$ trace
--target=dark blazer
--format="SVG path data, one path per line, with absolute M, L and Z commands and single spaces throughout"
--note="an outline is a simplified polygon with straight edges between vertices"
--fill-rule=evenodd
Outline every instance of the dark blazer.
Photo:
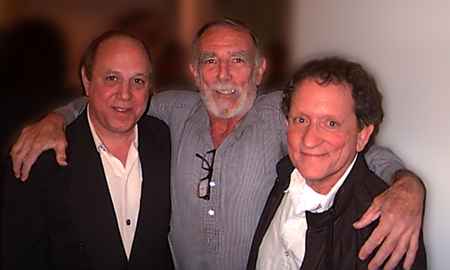
M 378 223 L 375 222 L 360 230 L 353 229 L 352 224 L 360 218 L 375 197 L 387 188 L 386 184 L 369 170 L 362 155 L 359 155 L 354 166 L 336 195 L 333 205 L 329 210 L 322 213 L 305 212 L 308 226 L 306 234 L 306 249 L 303 263 L 300 269 L 304 270 L 347 269 L 366 269 L 371 257 L 364 261 L 359 260 L 357 255 L 360 248 L 368 238 Z M 271 192 L 267 201 L 254 236 L 247 269 L 251 270 L 255 269 L 260 245 L 269 226 L 284 196 L 284 192 L 290 185 L 290 175 L 294 168 L 289 158 L 285 156 L 277 165 L 278 178 Z M 413 269 L 426 269 L 426 256 L 421 233 L 419 249 Z M 402 269 L 401 264 L 395 269 Z
M 154 118 L 145 116 L 138 122 L 139 142 L 138 150 L 140 156 L 143 178 L 139 216 L 129 261 L 127 261 L 115 215 L 114 209 L 99 154 L 96 149 L 88 124 L 86 111 L 76 121 L 67 128 L 67 139 L 69 143 L 67 167 L 59 167 L 56 163 L 52 151 L 42 155 L 34 166 L 29 180 L 25 183 L 20 182 L 11 175 L 9 167 L 4 182 L 2 221 L 2 264 L 5 269 L 96 269 L 100 270 L 129 269 L 173 269 L 168 240 L 170 213 L 170 137 L 168 128 L 163 122 Z

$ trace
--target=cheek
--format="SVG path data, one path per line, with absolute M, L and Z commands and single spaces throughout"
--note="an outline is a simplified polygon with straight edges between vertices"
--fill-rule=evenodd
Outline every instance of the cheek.
M 197 78 L 198 83 L 203 84 L 204 84 L 210 81 L 214 78 L 215 78 L 216 72 L 214 68 L 201 68 L 200 73 L 199 71 L 199 75 Z
M 356 138 L 346 135 L 339 135 L 341 136 L 336 136 L 331 140 L 330 138 L 328 145 L 331 155 L 337 164 L 339 164 L 347 162 L 355 152 L 356 146 Z
M 290 152 L 294 153 L 299 151 L 301 147 L 300 146 L 302 136 L 302 132 L 297 129 L 290 127 L 288 127 L 287 137 L 288 143 L 288 148 Z
M 331 134 L 327 136 L 325 136 L 324 140 L 330 148 L 330 151 L 342 149 L 345 145 L 346 145 L 348 137 L 344 134 Z
M 247 68 L 243 69 L 236 70 L 233 75 L 233 77 L 235 80 L 235 82 L 241 85 L 246 85 L 252 83 L 253 83 L 252 71 L 249 69 Z
M 112 102 L 112 95 L 108 95 L 105 91 L 95 90 L 97 91 L 91 91 L 89 98 L 90 102 L 95 104 L 98 107 L 105 107 Z
M 139 110 L 145 110 L 147 106 L 149 98 L 149 92 L 147 91 L 148 92 L 142 91 L 144 92 L 136 93 L 134 96 L 134 106 Z M 140 89 L 139 91 L 141 91 Z

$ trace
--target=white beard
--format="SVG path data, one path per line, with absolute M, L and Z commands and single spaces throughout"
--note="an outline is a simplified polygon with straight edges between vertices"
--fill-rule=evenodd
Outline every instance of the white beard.
M 218 118 L 227 119 L 231 118 L 245 115 L 251 108 L 256 98 L 256 89 L 250 89 L 246 92 L 243 93 L 242 91 L 232 85 L 228 84 L 217 84 L 206 90 L 200 91 L 200 95 L 202 100 L 206 107 L 208 112 L 214 116 Z M 215 95 L 214 91 L 224 94 L 233 95 L 237 95 L 237 101 L 234 106 L 230 108 L 230 102 L 217 102 L 213 95 Z

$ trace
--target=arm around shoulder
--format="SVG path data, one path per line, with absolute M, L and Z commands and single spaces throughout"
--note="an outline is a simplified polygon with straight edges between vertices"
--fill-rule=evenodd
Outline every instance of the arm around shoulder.
M 177 115 L 181 113 L 180 110 L 190 110 L 192 107 L 200 98 L 197 92 L 191 91 L 170 90 L 159 93 L 151 97 L 150 104 L 147 114 L 148 116 L 152 116 L 164 121 L 169 127 L 173 119 L 178 117 L 182 117 L 182 115 Z
M 383 179 L 386 183 L 391 184 L 395 172 L 402 169 L 405 167 L 401 159 L 392 151 L 388 148 L 374 144 L 372 144 L 366 151 L 364 154 L 365 158 L 370 170 L 374 172 L 378 176 Z
M 10 154 L 13 161 L 13 168 L 15 176 L 23 181 L 27 179 L 32 166 L 42 152 L 49 149 L 53 149 L 56 153 L 56 159 L 58 163 L 63 166 L 67 165 L 65 151 L 67 144 L 64 132 L 64 117 L 56 112 L 50 113 L 38 122 L 24 128 L 15 144 L 13 146 Z
M 369 269 L 376 269 L 384 265 L 384 269 L 394 269 L 396 265 L 402 262 L 404 269 L 410 269 L 416 259 L 416 254 L 422 254 L 418 252 L 423 244 L 421 239 L 425 194 L 425 187 L 419 177 L 410 171 L 406 170 L 398 157 L 397 157 L 388 149 L 377 146 L 375 149 L 369 149 L 368 154 L 365 156 L 370 168 L 375 171 L 378 175 L 383 174 L 392 184 L 387 190 L 375 198 L 371 205 L 361 218 L 353 225 L 357 229 L 363 228 L 375 220 L 379 219 L 379 224 L 365 243 L 360 250 L 359 255 L 360 259 L 365 259 L 378 248 L 375 255 L 369 263 Z

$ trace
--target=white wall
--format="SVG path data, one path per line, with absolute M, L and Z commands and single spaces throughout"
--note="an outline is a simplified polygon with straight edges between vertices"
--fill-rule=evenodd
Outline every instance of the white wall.
M 290 24 L 292 59 L 294 65 L 312 57 L 337 53 L 361 62 L 375 74 L 385 98 L 384 105 L 386 117 L 378 139 L 381 144 L 388 146 L 404 159 L 407 165 L 422 176 L 427 186 L 427 203 L 424 228 L 430 269 L 447 269 L 450 262 L 450 175 L 450 91 L 450 1 L 440 0 L 423 1 L 419 0 L 374 0 L 370 1 L 346 0 L 333 1 L 317 0 L 292 0 Z

